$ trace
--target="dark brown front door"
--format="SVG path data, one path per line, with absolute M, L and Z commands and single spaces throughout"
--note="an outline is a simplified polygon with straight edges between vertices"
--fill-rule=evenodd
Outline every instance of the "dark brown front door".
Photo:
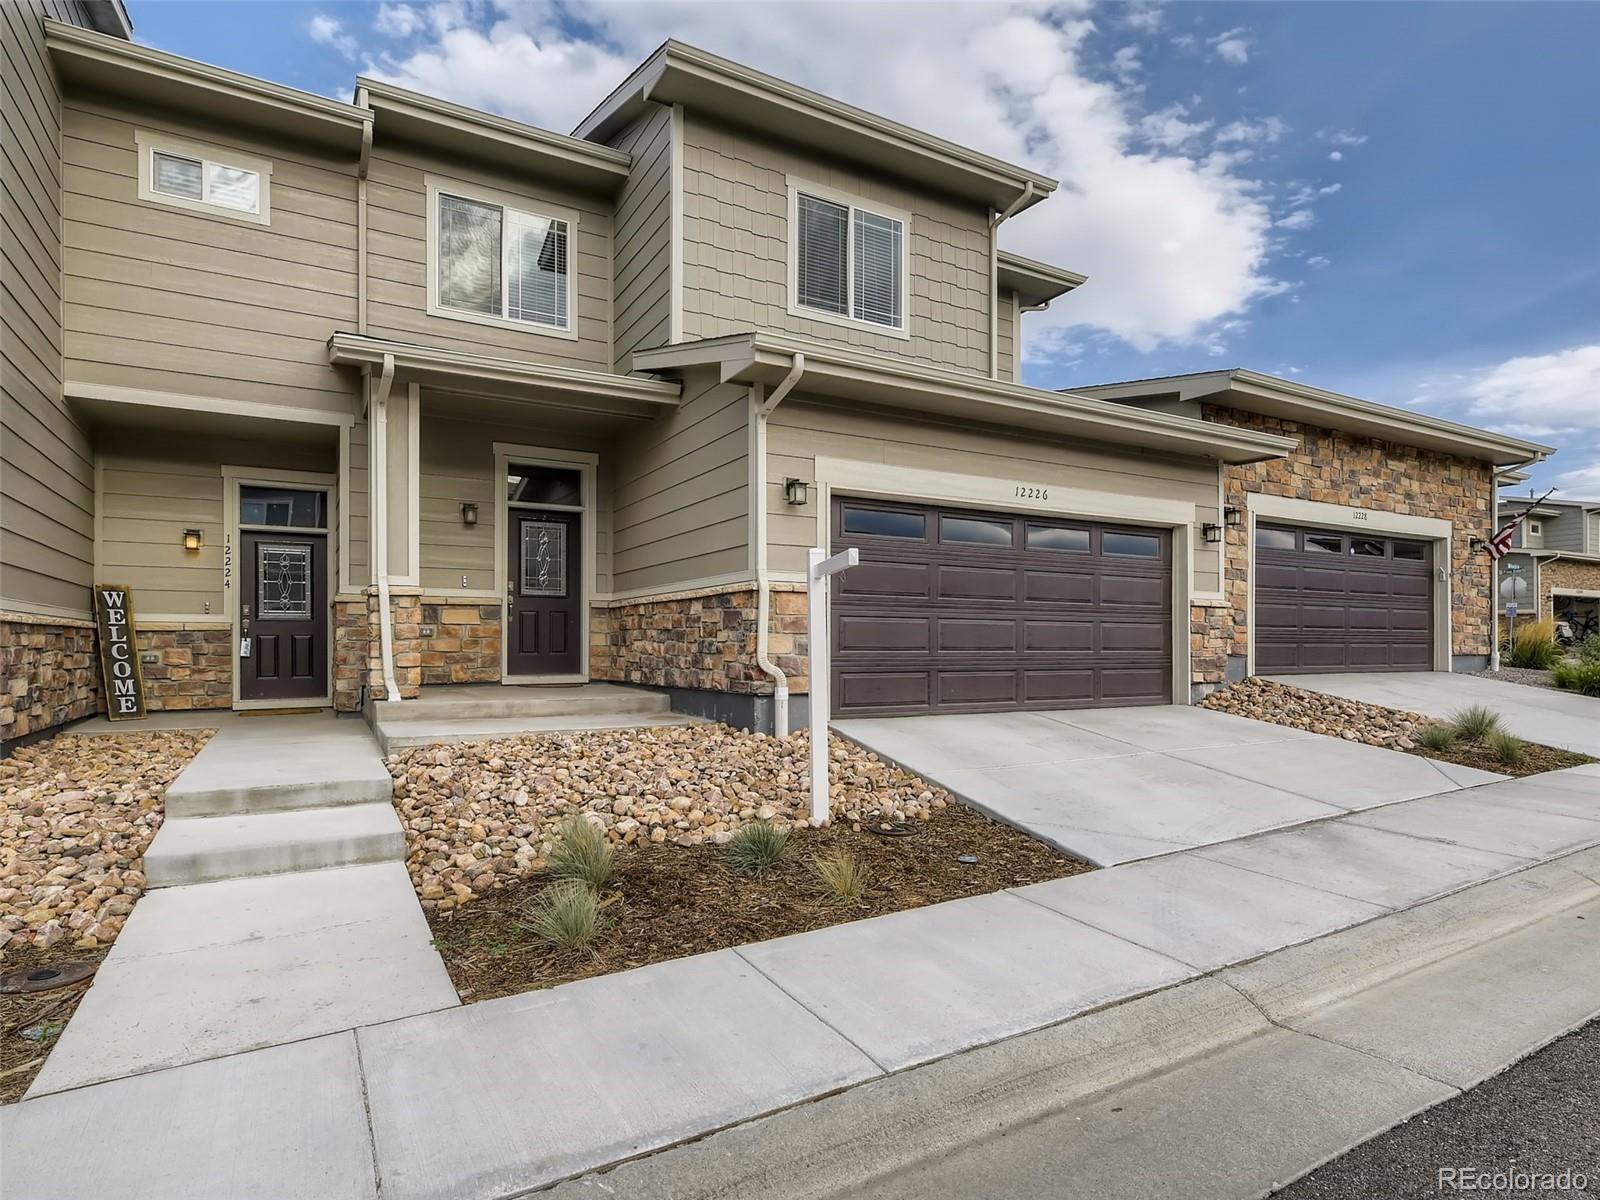
M 581 671 L 581 516 L 575 513 L 512 510 L 508 551 L 507 674 L 514 676 L 573 675 Z
M 1431 670 L 1433 663 L 1433 544 L 1420 540 L 1258 524 L 1255 541 L 1255 669 L 1258 674 L 1386 670 Z
M 240 700 L 324 698 L 328 691 L 328 619 L 326 535 L 286 531 L 247 531 L 241 534 L 240 658 Z
M 1170 703 L 1173 623 L 1170 535 L 1164 530 L 961 509 L 840 498 L 832 503 L 833 549 L 859 548 L 861 563 L 834 580 L 832 588 L 833 698 L 839 716 L 895 715 Z

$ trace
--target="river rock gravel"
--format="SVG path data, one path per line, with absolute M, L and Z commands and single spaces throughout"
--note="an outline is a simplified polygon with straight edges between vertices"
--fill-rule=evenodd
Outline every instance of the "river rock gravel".
M 1420 714 L 1344 699 L 1253 677 L 1207 695 L 1201 705 L 1214 710 L 1372 745 L 1402 750 L 1413 749 L 1415 733 L 1430 720 Z
M 61 735 L 21 749 L 0 762 L 0 950 L 9 944 L 92 949 L 112 943 L 145 885 L 141 858 L 162 823 L 164 790 L 209 739 L 211 730 L 94 735 Z
M 713 723 L 666 728 L 541 734 L 501 740 L 420 747 L 388 756 L 396 805 L 408 839 L 408 870 L 425 909 L 443 912 L 541 870 L 558 825 L 574 812 L 601 826 L 615 845 L 646 841 L 690 846 L 725 843 L 742 823 L 764 820 L 800 829 L 808 817 L 809 735 L 801 732 L 782 740 Z M 949 803 L 948 794 L 851 743 L 833 737 L 829 750 L 833 818 L 853 822 L 926 820 Z

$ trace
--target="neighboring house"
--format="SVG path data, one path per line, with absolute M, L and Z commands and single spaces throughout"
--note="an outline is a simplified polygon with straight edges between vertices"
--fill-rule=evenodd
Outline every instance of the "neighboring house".
M 677 43 L 664 45 L 568 137 L 362 79 L 346 105 L 11 9 L 6 51 L 48 89 L 61 134 L 45 129 L 19 152 L 62 220 L 26 230 L 41 295 L 27 339 L 38 368 L 25 390 L 7 367 L 3 608 L 10 739 L 87 714 L 99 704 L 89 583 L 130 586 L 151 708 L 332 706 L 347 711 L 444 683 L 618 681 L 669 690 L 678 708 L 770 729 L 780 688 L 805 691 L 804 564 L 808 548 L 858 546 L 864 561 L 834 588 L 834 703 L 846 715 L 1182 702 L 1247 665 L 1251 530 L 1307 525 L 1370 534 L 1338 555 L 1341 595 L 1379 579 L 1423 635 L 1373 640 L 1349 613 L 1332 640 L 1308 610 L 1257 648 L 1260 669 L 1315 665 L 1448 667 L 1487 655 L 1488 573 L 1467 548 L 1490 524 L 1490 464 L 1528 463 L 1548 448 L 1239 373 L 1072 395 L 1020 384 L 1022 316 L 1079 287 L 1083 276 L 998 250 L 999 225 L 1054 192 L 1056 182 Z M 1288 590 L 1316 548 L 1294 541 L 1271 577 Z
M 1549 498 L 1541 501 L 1537 495 L 1514 497 L 1502 492 L 1499 504 L 1503 523 L 1523 516 L 1512 539 L 1513 551 L 1502 560 L 1501 604 L 1516 599 L 1519 618 L 1567 620 L 1576 633 L 1600 632 L 1600 502 Z M 1525 580 L 1525 589 L 1503 582 L 1508 575 Z

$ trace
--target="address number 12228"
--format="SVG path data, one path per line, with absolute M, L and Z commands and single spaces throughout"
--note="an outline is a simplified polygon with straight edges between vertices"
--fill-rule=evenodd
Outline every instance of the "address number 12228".
M 1018 498 L 1049 500 L 1048 488 L 1036 486 L 1016 485 L 1014 494 Z

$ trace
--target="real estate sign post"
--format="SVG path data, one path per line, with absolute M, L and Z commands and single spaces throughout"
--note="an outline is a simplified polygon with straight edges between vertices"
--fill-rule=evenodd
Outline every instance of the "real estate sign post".
M 143 719 L 146 715 L 145 700 L 136 644 L 131 590 L 122 586 L 100 584 L 94 588 L 99 648 L 108 718 L 112 720 Z
M 811 809 L 810 822 L 815 828 L 827 824 L 830 816 L 828 731 L 830 666 L 829 633 L 827 608 L 830 577 L 859 563 L 859 550 L 851 548 L 829 557 L 822 548 L 812 548 L 808 553 L 808 595 L 809 689 Z

